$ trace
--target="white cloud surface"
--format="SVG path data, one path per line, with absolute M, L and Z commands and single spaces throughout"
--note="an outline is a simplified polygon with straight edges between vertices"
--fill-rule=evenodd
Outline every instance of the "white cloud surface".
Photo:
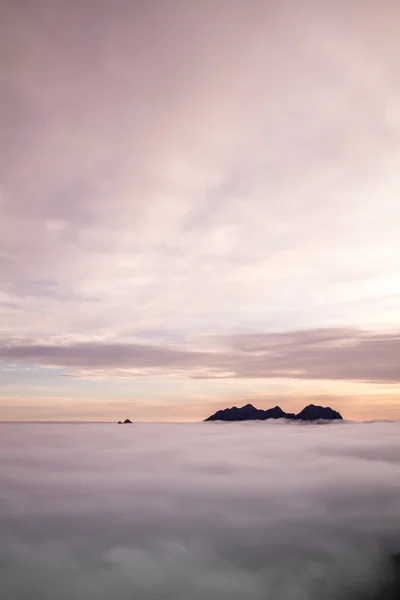
M 372 598 L 379 597 L 381 583 L 391 583 L 389 556 L 400 549 L 400 466 L 399 423 L 379 422 L 366 424 L 342 423 L 324 426 L 276 423 L 149 425 L 120 426 L 112 424 L 1 424 L 0 509 L 0 570 L 4 597 L 14 600 L 78 600 L 183 599 L 316 600 L 323 598 Z

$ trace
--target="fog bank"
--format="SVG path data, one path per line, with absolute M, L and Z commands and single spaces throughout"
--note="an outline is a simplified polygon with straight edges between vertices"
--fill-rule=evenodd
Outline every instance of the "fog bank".
M 370 598 L 381 594 L 381 583 L 392 581 L 388 555 L 400 551 L 400 423 L 340 423 L 321 426 L 279 422 L 267 423 L 135 424 L 123 427 L 112 424 L 0 424 L 0 579 L 6 600 L 153 599 L 195 600 L 234 599 L 273 599 Z

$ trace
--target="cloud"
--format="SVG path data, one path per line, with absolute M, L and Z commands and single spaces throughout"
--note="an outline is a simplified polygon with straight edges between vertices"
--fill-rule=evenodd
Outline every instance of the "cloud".
M 241 356 L 254 356 L 254 364 L 250 364 L 247 372 L 245 358 L 243 368 L 239 370 L 242 376 L 250 376 L 251 373 L 262 372 L 267 363 L 266 372 L 270 369 L 277 376 L 291 375 L 295 378 L 356 380 L 361 381 L 398 382 L 400 378 L 400 366 L 396 358 L 400 348 L 400 334 L 396 332 L 377 333 L 354 329 L 322 329 L 314 330 L 261 335 L 251 335 L 233 336 L 233 349 L 239 352 Z
M 399 423 L 349 424 L 319 426 L 275 423 L 162 425 L 135 424 L 125 428 L 112 424 L 2 424 L 0 441 L 6 448 L 0 469 L 0 572 L 3 590 L 15 600 L 36 597 L 47 600 L 56 596 L 69 600 L 73 598 L 124 599 L 173 598 L 258 600 L 262 598 L 319 600 L 323 591 L 326 598 L 380 598 L 380 584 L 392 582 L 388 556 L 399 549 L 398 500 L 400 493 Z
M 324 348 L 320 354 L 295 333 L 297 341 L 278 356 L 267 350 L 246 352 L 243 344 L 254 345 L 256 340 L 228 336 L 334 328 L 399 331 L 400 255 L 398 240 L 400 171 L 398 167 L 400 85 L 398 59 L 400 54 L 399 5 L 392 0 L 317 3 L 313 0 L 227 0 L 195 2 L 164 0 L 157 8 L 150 2 L 87 0 L 31 0 L 28 7 L 10 0 L 0 2 L 0 96 L 0 299 L 1 329 L 7 339 L 32 340 L 1 349 L 2 357 L 63 368 L 65 376 L 55 383 L 47 369 L 38 370 L 21 391 L 21 372 L 2 374 L 6 395 L 42 397 L 44 387 L 55 397 L 85 397 L 83 378 L 114 377 L 114 398 L 122 394 L 123 378 L 159 376 L 158 401 L 173 374 L 176 382 L 174 397 L 183 402 L 187 376 L 201 378 L 235 378 L 306 377 L 397 382 L 397 342 L 377 341 L 361 339 L 342 351 Z M 190 341 L 204 335 L 219 340 L 206 349 Z M 373 349 L 383 357 L 373 359 Z
M 299 328 L 378 323 L 397 325 L 398 271 L 397 226 L 399 220 L 397 151 L 398 145 L 398 6 L 387 0 L 379 7 L 358 1 L 349 6 L 332 2 L 321 8 L 316 2 L 218 2 L 219 7 L 169 0 L 156 9 L 147 3 L 121 1 L 112 6 L 92 0 L 68 2 L 35 0 L 26 11 L 13 1 L 2 2 L 2 100 L 0 261 L 6 328 L 22 335 L 55 335 L 58 331 L 113 334 L 126 326 L 159 330 L 227 332 L 242 326 L 250 330 Z
M 391 332 L 379 333 L 357 329 L 336 329 L 332 328 L 268 334 L 242 334 L 217 339 L 215 348 L 210 343 L 208 349 L 196 349 L 194 344 L 162 344 L 90 342 L 60 343 L 39 343 L 16 340 L 4 341 L 0 348 L 0 359 L 24 363 L 72 369 L 72 375 L 80 377 L 141 377 L 163 375 L 203 378 L 281 378 L 319 380 L 340 380 L 382 383 L 400 383 L 400 370 L 398 358 L 400 351 L 400 334 Z

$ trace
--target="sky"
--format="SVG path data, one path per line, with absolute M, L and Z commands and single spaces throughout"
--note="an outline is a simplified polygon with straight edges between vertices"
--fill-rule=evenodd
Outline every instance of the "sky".
M 400 74 L 398 70 L 400 6 L 398 0 L 202 0 L 114 0 L 2 0 L 0 11 L 0 420 L 85 420 L 200 421 L 219 408 L 251 402 L 261 408 L 277 405 L 295 412 L 310 402 L 331 405 L 349 419 L 400 419 Z
M 124 428 L 111 423 L 66 424 L 60 423 L 0 423 L 0 559 L 0 572 L 3 596 L 17 600 L 76 600 L 132 600 L 187 600 L 320 600 L 321 595 L 328 600 L 385 600 L 398 597 L 379 588 L 392 583 L 391 555 L 399 550 L 400 464 L 399 423 L 338 423 L 325 426 L 282 422 L 159 424 L 138 423 Z

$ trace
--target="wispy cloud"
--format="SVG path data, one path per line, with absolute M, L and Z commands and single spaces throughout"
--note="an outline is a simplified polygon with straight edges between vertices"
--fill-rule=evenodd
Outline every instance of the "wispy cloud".
M 378 333 L 355 329 L 322 329 L 298 331 L 274 334 L 244 334 L 220 339 L 216 349 L 198 350 L 188 344 L 164 344 L 81 342 L 56 345 L 52 343 L 40 344 L 33 342 L 21 344 L 19 340 L 11 341 L 0 346 L 0 357 L 4 359 L 47 366 L 55 366 L 78 370 L 71 375 L 81 377 L 141 377 L 158 375 L 185 376 L 199 378 L 269 378 L 318 379 L 389 383 L 400 383 L 400 333 Z

